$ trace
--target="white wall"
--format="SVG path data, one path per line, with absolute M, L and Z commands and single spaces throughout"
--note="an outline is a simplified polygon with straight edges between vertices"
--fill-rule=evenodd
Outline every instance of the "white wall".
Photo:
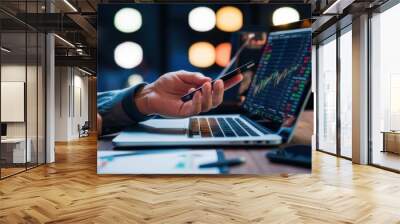
M 74 90 L 73 94 L 74 102 L 72 125 L 73 129 L 72 130 L 72 134 L 74 137 L 78 137 L 79 133 L 77 128 L 78 124 L 83 125 L 88 119 L 88 78 L 86 77 L 81 76 L 81 73 L 76 74 L 76 70 L 75 69 L 74 81 L 73 86 L 74 84 Z
M 25 65 L 11 64 L 7 65 L 2 65 L 1 68 L 1 81 L 11 81 L 26 82 L 25 77 L 26 72 L 25 68 L 26 69 Z M 12 123 L 7 123 L 7 137 L 25 137 L 25 122 L 10 122 Z M 28 67 L 28 71 L 32 69 L 32 67 Z M 7 110 L 7 108 L 1 108 L 1 110 Z
M 85 75 L 75 68 L 69 67 L 56 67 L 56 77 L 55 108 L 55 123 L 56 127 L 55 138 L 56 141 L 68 141 L 76 139 L 79 137 L 78 129 L 78 125 L 83 125 L 85 121 L 88 121 L 88 78 L 84 76 Z
M 27 68 L 29 82 L 29 86 L 36 86 L 36 80 L 31 79 L 29 75 L 32 74 L 36 74 L 36 67 L 32 66 L 25 67 L 25 65 L 11 64 L 1 65 L 1 81 L 11 81 L 26 82 L 25 77 Z M 25 137 L 25 122 L 7 122 L 7 137 Z M 36 97 L 36 88 L 27 88 L 27 106 L 31 108 L 27 112 L 36 111 L 37 100 Z M 36 123 L 37 117 L 36 113 L 27 113 L 27 119 L 29 123 L 28 126 L 28 130 L 31 126 L 32 130 L 36 130 Z M 1 110 L 7 110 L 7 108 L 1 108 Z M 28 134 L 29 136 L 29 129 Z
M 56 67 L 55 70 L 55 128 L 55 141 L 67 141 L 69 138 L 68 134 L 69 132 L 69 126 L 68 122 L 69 112 L 69 106 L 68 101 L 70 100 L 68 95 L 69 91 L 69 85 L 70 81 L 68 69 L 67 67 Z

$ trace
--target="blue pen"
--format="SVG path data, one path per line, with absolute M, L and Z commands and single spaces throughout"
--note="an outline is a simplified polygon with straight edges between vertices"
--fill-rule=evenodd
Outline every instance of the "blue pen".
M 234 166 L 242 164 L 245 162 L 245 158 L 241 157 L 239 157 L 239 158 L 223 160 L 215 162 L 207 163 L 199 165 L 199 168 L 210 168 L 215 167 L 230 166 Z

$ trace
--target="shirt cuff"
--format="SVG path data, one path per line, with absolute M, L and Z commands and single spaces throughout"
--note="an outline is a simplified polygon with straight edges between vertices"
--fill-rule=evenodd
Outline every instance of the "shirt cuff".
M 134 101 L 134 97 L 138 90 L 142 89 L 143 87 L 147 85 L 147 83 L 141 83 L 132 88 L 125 92 L 122 101 L 122 108 L 126 115 L 131 119 L 137 122 L 145 121 L 155 116 L 151 115 L 145 115 L 141 113 L 138 109 L 136 104 Z

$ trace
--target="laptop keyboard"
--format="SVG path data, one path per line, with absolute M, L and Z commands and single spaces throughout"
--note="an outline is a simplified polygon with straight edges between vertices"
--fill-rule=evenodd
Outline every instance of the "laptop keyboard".
M 237 137 L 256 136 L 260 136 L 256 132 L 251 129 L 245 122 L 238 118 L 226 117 L 228 118 L 221 117 L 215 118 L 209 117 L 211 118 L 190 118 L 189 123 L 189 137 L 201 137 L 205 138 L 210 137 Z

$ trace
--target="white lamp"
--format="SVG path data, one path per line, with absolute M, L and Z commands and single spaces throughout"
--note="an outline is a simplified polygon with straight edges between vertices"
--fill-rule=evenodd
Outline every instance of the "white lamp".
M 300 16 L 297 10 L 293 8 L 289 7 L 282 7 L 277 9 L 276 9 L 273 14 L 273 18 L 272 18 L 274 26 L 282 25 L 298 21 L 300 20 Z
M 129 76 L 128 79 L 128 86 L 131 86 L 136 85 L 143 82 L 143 77 L 141 75 L 137 74 L 133 74 Z
M 216 18 L 215 14 L 213 10 L 207 7 L 199 7 L 192 9 L 189 14 L 188 23 L 189 21 L 189 26 L 194 30 L 200 32 L 204 32 L 212 30 L 215 26 L 216 22 Z
M 140 29 L 142 25 L 142 18 L 141 13 L 137 10 L 133 8 L 122 8 L 115 14 L 114 19 L 114 25 L 120 32 L 127 33 L 131 33 L 136 31 Z
M 143 52 L 142 47 L 138 44 L 134 42 L 125 42 L 120 44 L 115 48 L 114 53 L 114 59 L 116 63 L 116 64 L 125 69 L 131 69 L 137 66 L 142 62 L 143 58 Z

